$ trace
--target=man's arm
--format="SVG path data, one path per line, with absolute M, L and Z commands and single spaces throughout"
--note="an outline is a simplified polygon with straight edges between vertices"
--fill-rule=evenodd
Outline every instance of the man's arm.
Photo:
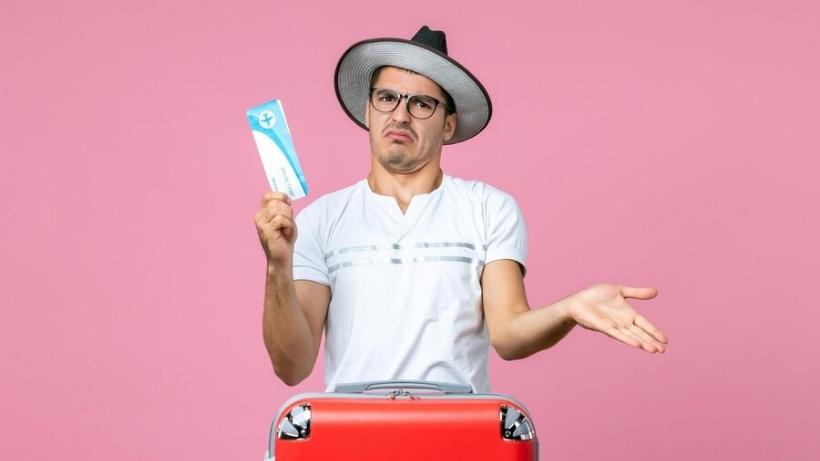
M 502 358 L 512 360 L 524 358 L 554 345 L 567 335 L 576 325 L 592 330 L 601 332 L 630 345 L 641 348 L 649 352 L 664 352 L 667 340 L 666 336 L 641 316 L 627 303 L 625 298 L 648 299 L 655 297 L 658 291 L 650 288 L 633 288 L 610 284 L 598 284 L 567 297 L 551 305 L 531 310 L 527 301 L 520 267 L 516 261 L 504 259 L 491 262 L 483 270 L 481 281 L 482 285 L 484 311 L 491 343 Z
M 265 345 L 276 375 L 289 386 L 295 386 L 308 377 L 314 368 L 320 346 L 330 299 L 330 288 L 317 282 L 299 280 L 294 282 L 289 271 L 281 271 L 269 267 L 267 273 L 263 319 L 263 334 Z
M 286 194 L 278 193 L 266 193 L 254 218 L 259 238 L 266 255 L 267 265 L 263 320 L 263 333 L 265 345 L 275 372 L 287 385 L 294 386 L 310 375 L 317 358 L 330 300 L 330 288 L 314 281 L 293 281 L 293 251 L 298 232 L 294 218 L 290 200 Z

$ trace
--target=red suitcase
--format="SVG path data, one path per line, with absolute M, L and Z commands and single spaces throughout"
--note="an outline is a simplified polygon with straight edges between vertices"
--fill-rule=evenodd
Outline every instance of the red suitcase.
M 538 460 L 538 445 L 531 417 L 523 405 L 509 396 L 498 394 L 473 394 L 470 386 L 420 381 L 381 381 L 338 385 L 334 393 L 309 393 L 296 395 L 281 406 L 271 426 L 266 461 L 330 461 L 359 460 L 420 461 L 457 461 L 461 460 L 528 461 Z

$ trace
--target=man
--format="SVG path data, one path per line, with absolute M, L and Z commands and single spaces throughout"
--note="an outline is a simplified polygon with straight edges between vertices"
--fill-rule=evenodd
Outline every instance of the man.
M 665 351 L 666 337 L 628 304 L 625 298 L 650 299 L 657 295 L 655 289 L 598 284 L 543 308 L 531 310 L 524 289 L 526 234 L 520 210 L 511 196 L 483 183 L 446 176 L 440 169 L 442 146 L 469 139 L 485 128 L 492 114 L 488 92 L 471 73 L 447 55 L 445 34 L 424 27 L 411 40 L 393 39 L 366 40 L 353 45 L 342 56 L 336 70 L 336 93 L 347 115 L 370 133 L 371 169 L 366 179 L 339 191 L 323 196 L 304 209 L 295 220 L 288 196 L 280 193 L 267 193 L 254 219 L 268 261 L 263 326 L 265 343 L 276 374 L 288 385 L 296 385 L 310 375 L 319 351 L 322 334 L 326 328 L 325 383 L 329 392 L 340 382 L 410 379 L 470 384 L 476 392 L 490 392 L 487 364 L 489 344 L 506 360 L 521 359 L 554 345 L 578 324 L 652 353 Z

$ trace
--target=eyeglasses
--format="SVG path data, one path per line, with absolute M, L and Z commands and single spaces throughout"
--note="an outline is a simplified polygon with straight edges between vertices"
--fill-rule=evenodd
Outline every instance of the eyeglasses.
M 438 105 L 446 106 L 446 104 L 430 96 L 421 94 L 413 95 L 399 93 L 393 90 L 374 87 L 370 89 L 370 102 L 372 107 L 376 110 L 383 113 L 389 113 L 395 110 L 398 106 L 402 99 L 406 99 L 407 109 L 411 116 L 417 119 L 428 119 L 434 114 Z

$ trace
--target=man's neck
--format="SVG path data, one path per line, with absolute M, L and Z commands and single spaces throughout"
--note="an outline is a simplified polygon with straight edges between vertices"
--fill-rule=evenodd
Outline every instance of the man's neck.
M 430 165 L 430 169 L 426 167 L 416 172 L 408 174 L 391 173 L 380 168 L 373 168 L 367 178 L 371 190 L 377 194 L 394 197 L 402 211 L 405 212 L 413 196 L 429 193 L 438 188 L 443 180 L 443 173 L 438 165 Z

